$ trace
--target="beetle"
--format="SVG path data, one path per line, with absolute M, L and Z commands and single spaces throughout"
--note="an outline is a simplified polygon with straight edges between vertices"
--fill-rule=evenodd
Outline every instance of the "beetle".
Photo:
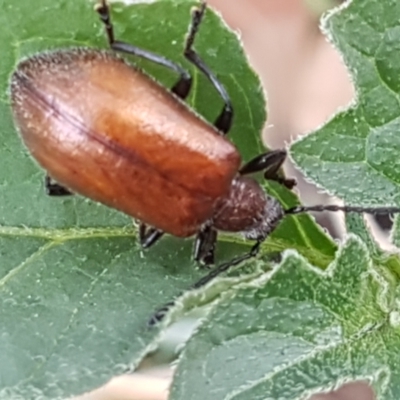
M 239 151 L 226 137 L 232 125 L 234 110 L 226 89 L 193 48 L 194 42 L 206 10 L 205 2 L 194 8 L 184 47 L 184 55 L 210 82 L 223 101 L 222 111 L 212 125 L 184 104 L 192 85 L 192 76 L 179 65 L 157 54 L 115 39 L 107 0 L 101 0 L 96 8 L 104 27 L 111 51 L 83 48 L 64 49 L 37 54 L 19 63 L 11 78 L 11 105 L 15 123 L 26 146 L 33 157 L 47 172 L 45 186 L 49 195 L 58 196 L 77 193 L 119 210 L 140 221 L 139 238 L 142 246 L 148 248 L 158 241 L 164 233 L 186 238 L 195 235 L 194 259 L 204 264 L 213 264 L 217 231 L 241 232 L 246 239 L 256 241 L 249 252 L 217 267 L 193 287 L 200 287 L 228 268 L 256 255 L 262 243 L 286 215 L 312 211 L 400 212 L 398 208 L 370 208 L 330 206 L 296 207 L 285 211 L 278 200 L 266 194 L 258 182 L 247 175 L 262 171 L 266 179 L 274 180 L 290 189 L 295 185 L 295 180 L 283 178 L 279 172 L 287 153 L 283 150 L 269 151 L 256 157 L 242 166 Z M 163 66 L 177 73 L 180 79 L 169 91 L 143 72 L 116 54 L 119 53 L 138 56 Z
M 266 178 L 276 180 L 289 187 L 293 187 L 294 181 L 280 177 L 278 171 L 286 156 L 286 151 L 278 150 L 262 154 L 240 168 L 241 158 L 237 149 L 226 137 L 233 120 L 233 107 L 225 88 L 192 47 L 206 9 L 206 2 L 194 9 L 184 49 L 184 56 L 207 77 L 224 102 L 223 108 L 214 124 L 209 124 L 184 103 L 192 84 L 192 78 L 186 70 L 161 56 L 115 39 L 108 3 L 102 0 L 96 8 L 104 25 L 109 45 L 113 51 L 83 48 L 65 49 L 37 54 L 20 62 L 11 78 L 11 97 L 13 116 L 23 141 L 33 157 L 47 172 L 45 183 L 48 194 L 55 196 L 77 193 L 119 210 L 140 221 L 139 234 L 141 245 L 146 248 L 154 244 L 165 232 L 180 237 L 188 237 L 195 234 L 194 259 L 205 264 L 213 264 L 217 231 L 243 232 L 246 238 L 262 242 L 283 216 L 283 211 L 278 201 L 266 195 L 257 182 L 246 175 L 264 170 Z M 180 78 L 170 91 L 156 82 L 143 72 L 116 55 L 118 52 L 138 56 L 164 66 L 178 73 Z

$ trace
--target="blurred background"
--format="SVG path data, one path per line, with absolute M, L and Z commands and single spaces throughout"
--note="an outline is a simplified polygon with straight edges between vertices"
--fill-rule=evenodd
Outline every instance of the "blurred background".
M 300 135 L 304 135 L 318 127 L 340 108 L 346 107 L 354 98 L 354 89 L 347 71 L 338 53 L 321 33 L 319 21 L 322 13 L 341 3 L 341 0 L 234 0 L 208 0 L 209 5 L 219 11 L 228 24 L 240 34 L 243 44 L 253 66 L 261 78 L 267 94 L 268 120 L 263 133 L 264 141 L 269 148 L 282 148 Z M 104 400 L 108 399 L 131 400 L 164 400 L 169 395 L 167 391 L 172 374 L 171 368 L 150 371 L 146 370 L 130 376 L 116 378 L 104 387 L 78 399 L 81 400 Z M 373 400 L 374 396 L 370 388 L 364 383 L 354 383 L 346 385 L 337 391 L 313 396 L 311 400 Z M 305 181 L 288 161 L 285 165 L 286 175 L 297 178 L 298 184 L 297 190 L 304 204 L 316 204 L 334 202 Z M 325 226 L 335 238 L 343 234 L 342 225 L 337 215 L 317 215 L 320 223 Z
M 268 120 L 263 132 L 263 140 L 269 148 L 282 148 L 300 136 L 316 129 L 326 121 L 340 108 L 346 107 L 354 98 L 354 90 L 348 73 L 338 53 L 322 33 L 320 27 L 320 18 L 323 13 L 340 4 L 340 0 L 287 0 L 283 1 L 265 0 L 236 0 L 234 6 L 228 4 L 228 0 L 210 0 L 209 3 L 219 11 L 230 26 L 239 32 L 251 63 L 260 76 L 267 94 Z M 333 202 L 338 203 L 319 191 L 314 185 L 307 183 L 303 177 L 288 160 L 284 167 L 287 176 L 295 177 L 298 183 L 297 190 L 303 204 L 308 205 Z M 340 237 L 344 232 L 344 226 L 339 215 L 327 213 L 317 213 L 315 217 L 321 225 L 327 228 L 333 237 Z

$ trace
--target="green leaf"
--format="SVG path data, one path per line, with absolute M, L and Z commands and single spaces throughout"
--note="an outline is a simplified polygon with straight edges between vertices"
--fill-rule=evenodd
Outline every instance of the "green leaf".
M 386 271 L 386 275 L 389 280 L 394 279 L 400 279 L 400 259 L 397 253 L 390 253 L 381 249 L 380 247 L 373 237 L 366 224 L 362 216 L 358 214 L 351 213 L 346 215 L 346 225 L 348 232 L 354 233 L 362 239 L 366 245 L 373 259 L 376 264 L 384 266 L 384 270 L 382 272 Z M 397 244 L 395 240 L 394 238 L 394 243 Z
M 169 400 L 189 400 L 204 399 L 204 393 L 215 399 L 272 399 L 289 400 L 309 398 L 313 393 L 332 389 L 349 380 L 367 379 L 372 385 L 380 399 L 398 399 L 400 380 L 398 368 L 398 356 L 399 336 L 398 312 L 393 303 L 394 290 L 371 264 L 371 259 L 365 246 L 357 237 L 350 237 L 339 251 L 335 261 L 326 272 L 322 272 L 312 266 L 303 258 L 291 251 L 285 252 L 283 262 L 271 272 L 226 292 L 187 344 L 180 358 Z
M 8 387 L 7 394 L 19 394 L 26 399 L 41 395 L 50 398 L 60 397 L 90 389 L 108 379 L 111 375 L 124 372 L 129 369 L 134 357 L 154 335 L 154 330 L 148 329 L 146 322 L 153 311 L 163 302 L 173 296 L 176 290 L 184 290 L 188 284 L 198 277 L 190 267 L 185 271 L 170 264 L 168 241 L 162 245 L 157 255 L 152 254 L 143 259 L 130 234 L 122 235 L 118 229 L 114 238 L 111 230 L 95 232 L 71 232 L 69 237 L 65 231 L 57 237 L 45 239 L 28 230 L 25 237 L 14 235 L 7 237 L 3 235 L 0 241 L 1 251 L 8 259 L 9 270 L 2 271 L 0 283 L 0 300 L 1 304 L 0 349 L 2 364 L 0 371 L 2 387 Z M 183 255 L 175 254 L 175 259 L 183 259 Z M 160 285 L 160 276 L 164 276 L 164 284 Z
M 334 116 L 324 127 L 294 143 L 291 147 L 292 157 L 307 177 L 329 192 L 341 198 L 349 204 L 400 206 L 400 142 L 398 133 L 400 126 L 399 78 L 400 74 L 400 27 L 398 23 L 400 16 L 400 3 L 395 0 L 380 2 L 372 0 L 354 0 L 339 13 L 334 12 L 330 17 L 325 19 L 323 25 L 329 37 L 340 52 L 351 73 L 357 92 L 357 103 Z
M 400 111 L 399 102 L 400 28 L 398 22 L 400 18 L 400 4 L 396 1 L 376 2 L 372 0 L 354 0 L 340 12 L 333 12 L 323 23 L 324 29 L 333 43 L 339 50 L 352 76 L 357 93 L 357 102 L 335 116 L 323 127 L 294 143 L 291 147 L 291 155 L 304 174 L 310 179 L 330 193 L 342 198 L 346 204 L 354 204 L 367 206 L 380 205 L 395 206 L 400 204 L 400 187 L 399 162 L 400 146 L 399 135 Z M 348 230 L 360 236 L 366 243 L 375 262 L 380 265 L 395 279 L 400 278 L 400 259 L 397 254 L 390 254 L 382 251 L 376 244 L 359 216 L 346 216 Z M 399 245 L 399 224 L 396 219 L 391 237 L 395 245 Z

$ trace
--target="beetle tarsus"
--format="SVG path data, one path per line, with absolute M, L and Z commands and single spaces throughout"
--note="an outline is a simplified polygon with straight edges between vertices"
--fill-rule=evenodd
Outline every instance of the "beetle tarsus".
M 150 318 L 147 323 L 150 328 L 155 326 L 163 320 L 165 316 L 171 308 L 175 305 L 175 301 L 170 301 L 172 302 L 167 303 L 161 307 L 156 311 L 153 314 Z
M 279 177 L 279 176 L 274 179 L 272 179 L 273 180 L 286 187 L 287 189 L 292 190 L 297 184 L 297 183 L 296 179 L 292 178 L 287 178 Z M 271 179 L 267 177 L 265 178 L 270 180 L 271 180 Z
M 107 36 L 110 47 L 114 41 L 114 37 L 113 26 L 111 22 L 110 13 L 110 9 L 106 0 L 102 0 L 97 4 L 95 8 L 96 11 L 99 15 L 101 20 L 105 26 Z

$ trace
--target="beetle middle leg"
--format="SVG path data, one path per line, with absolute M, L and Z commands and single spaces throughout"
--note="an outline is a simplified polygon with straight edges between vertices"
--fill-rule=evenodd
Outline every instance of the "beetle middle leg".
M 199 56 L 193 48 L 194 41 L 206 9 L 206 3 L 203 1 L 199 8 L 194 8 L 192 12 L 192 19 L 188 35 L 186 39 L 184 53 L 185 57 L 192 63 L 207 77 L 224 101 L 224 106 L 220 114 L 214 123 L 214 126 L 223 134 L 227 134 L 231 127 L 233 118 L 233 107 L 229 96 L 224 86 Z
M 189 72 L 177 64 L 160 55 L 152 52 L 121 41 L 115 40 L 113 27 L 110 14 L 110 8 L 106 0 L 100 0 L 96 8 L 101 20 L 104 24 L 110 48 L 116 51 L 136 56 L 143 58 L 170 69 L 180 75 L 178 82 L 173 87 L 171 91 L 176 95 L 182 99 L 185 99 L 189 93 L 192 85 L 192 78 Z
M 274 151 L 269 151 L 258 156 L 246 163 L 239 171 L 240 175 L 245 175 L 254 173 L 264 171 L 264 175 L 265 179 L 269 180 L 273 180 L 285 186 L 289 189 L 291 189 L 296 185 L 296 181 L 294 179 L 290 179 L 284 178 L 280 175 L 279 171 L 282 165 L 286 158 L 287 154 L 286 150 L 272 150 Z
M 159 239 L 163 236 L 164 232 L 155 228 L 149 227 L 145 224 L 144 223 L 140 223 L 139 230 L 139 237 L 140 243 L 143 248 L 148 248 L 155 244 Z
M 209 265 L 214 264 L 214 260 L 215 246 L 217 238 L 217 231 L 211 226 L 208 225 L 199 231 L 196 237 L 194 247 L 194 253 L 193 257 L 195 261 L 199 262 L 204 265 L 208 266 Z
M 50 196 L 54 196 L 55 197 L 72 195 L 73 193 L 61 185 L 55 182 L 53 182 L 50 176 L 46 174 L 45 179 L 45 186 L 46 194 Z

